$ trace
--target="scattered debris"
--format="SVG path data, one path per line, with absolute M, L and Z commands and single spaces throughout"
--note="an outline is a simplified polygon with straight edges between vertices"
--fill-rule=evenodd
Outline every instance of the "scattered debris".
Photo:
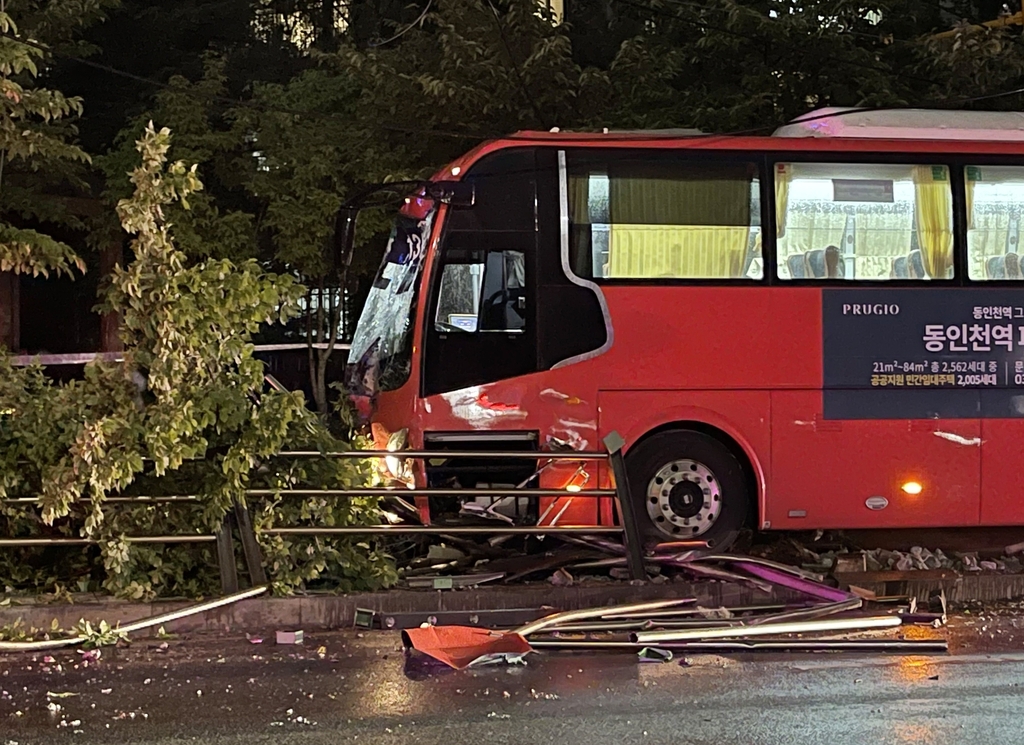
M 377 615 L 376 611 L 357 608 L 354 615 L 354 626 L 358 628 L 363 628 L 368 629 L 373 628 L 375 619 Z
M 410 577 L 407 581 L 408 588 L 417 589 L 452 589 L 470 587 L 504 578 L 506 576 L 504 572 L 495 572 L 487 574 L 476 574 L 453 576 L 430 575 L 426 576 Z
M 298 645 L 303 644 L 304 638 L 304 633 L 301 629 L 296 631 L 276 631 L 276 643 L 279 645 Z
M 461 550 L 443 544 L 439 545 L 431 545 L 428 550 L 426 561 L 435 563 L 442 562 L 457 561 L 466 558 L 466 554 Z
M 572 575 L 568 570 L 563 567 L 558 569 L 549 579 L 550 584 L 560 587 L 568 587 L 573 585 L 575 581 Z
M 1004 552 L 1007 556 L 1012 556 L 1023 551 L 1024 551 L 1024 542 L 1019 542 L 1005 547 Z
M 638 651 L 638 657 L 641 662 L 656 662 L 660 663 L 669 662 L 673 659 L 673 654 L 671 650 L 655 647 L 644 647 Z

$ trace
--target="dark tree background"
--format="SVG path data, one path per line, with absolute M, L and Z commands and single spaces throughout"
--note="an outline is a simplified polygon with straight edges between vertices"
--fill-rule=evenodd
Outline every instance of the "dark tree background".
M 349 331 L 387 234 L 388 210 L 375 210 L 362 215 L 355 260 L 342 289 L 326 259 L 336 209 L 345 198 L 373 183 L 424 176 L 482 140 L 522 129 L 698 127 L 710 133 L 772 128 L 814 107 L 859 105 L 1018 109 L 1023 101 L 1019 94 L 980 99 L 1024 86 L 1024 40 L 1020 24 L 995 29 L 972 25 L 998 18 L 1004 7 L 998 0 L 682 0 L 565 0 L 561 24 L 534 0 L 10 0 L 6 11 L 22 25 L 19 33 L 48 49 L 39 83 L 83 100 L 83 109 L 64 134 L 93 157 L 70 172 L 43 168 L 29 184 L 42 195 L 61 195 L 73 215 L 41 226 L 76 249 L 90 270 L 74 281 L 20 279 L 14 301 L 21 310 L 20 337 L 0 339 L 0 344 L 34 351 L 88 351 L 116 346 L 117 319 L 90 312 L 105 274 L 122 257 L 122 237 L 110 217 L 112 202 L 126 194 L 134 141 L 150 119 L 175 133 L 172 157 L 198 163 L 206 188 L 188 213 L 175 214 L 176 239 L 191 256 L 257 257 L 270 268 L 296 274 L 308 285 L 309 318 L 300 319 L 270 341 L 323 342 Z M 305 386 L 322 410 L 339 359 L 326 365 L 317 350 L 275 363 L 282 375 L 313 375 Z M 0 217 L 13 208 L 0 190 Z

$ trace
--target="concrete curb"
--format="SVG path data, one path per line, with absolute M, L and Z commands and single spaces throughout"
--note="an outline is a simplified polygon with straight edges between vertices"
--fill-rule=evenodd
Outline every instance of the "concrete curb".
M 434 612 L 549 607 L 560 611 L 674 597 L 695 597 L 699 605 L 711 607 L 764 604 L 795 599 L 796 595 L 783 590 L 770 594 L 746 586 L 719 582 L 675 583 L 661 585 L 647 584 L 635 586 L 625 583 L 556 588 L 546 584 L 485 587 L 463 590 L 400 590 L 339 596 L 320 595 L 285 598 L 256 598 L 166 624 L 165 628 L 168 633 L 205 632 L 235 633 L 281 629 L 325 630 L 353 627 L 356 608 L 393 612 L 430 613 Z M 71 628 L 81 619 L 122 624 L 190 606 L 186 601 L 166 601 L 139 603 L 111 600 L 63 604 L 27 604 L 0 608 L 0 627 L 20 621 L 24 627 L 47 630 L 55 619 L 60 628 Z

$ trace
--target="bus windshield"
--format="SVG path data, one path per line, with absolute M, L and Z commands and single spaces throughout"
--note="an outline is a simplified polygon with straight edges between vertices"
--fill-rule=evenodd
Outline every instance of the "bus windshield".
M 346 380 L 350 395 L 374 397 L 377 392 L 397 389 L 407 381 L 411 367 L 412 327 L 420 273 L 435 213 L 434 205 L 426 199 L 409 199 L 395 221 L 381 265 L 377 273 L 356 328 L 350 351 Z

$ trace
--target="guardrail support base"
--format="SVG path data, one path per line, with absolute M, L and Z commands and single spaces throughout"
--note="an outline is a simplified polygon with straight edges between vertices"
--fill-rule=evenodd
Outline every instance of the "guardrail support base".
M 627 564 L 631 580 L 645 580 L 647 576 L 644 562 L 642 539 L 636 517 L 636 506 L 632 499 L 622 451 L 625 441 L 618 432 L 613 431 L 604 439 L 613 473 L 619 511 L 623 524 L 623 538 L 627 554 Z

